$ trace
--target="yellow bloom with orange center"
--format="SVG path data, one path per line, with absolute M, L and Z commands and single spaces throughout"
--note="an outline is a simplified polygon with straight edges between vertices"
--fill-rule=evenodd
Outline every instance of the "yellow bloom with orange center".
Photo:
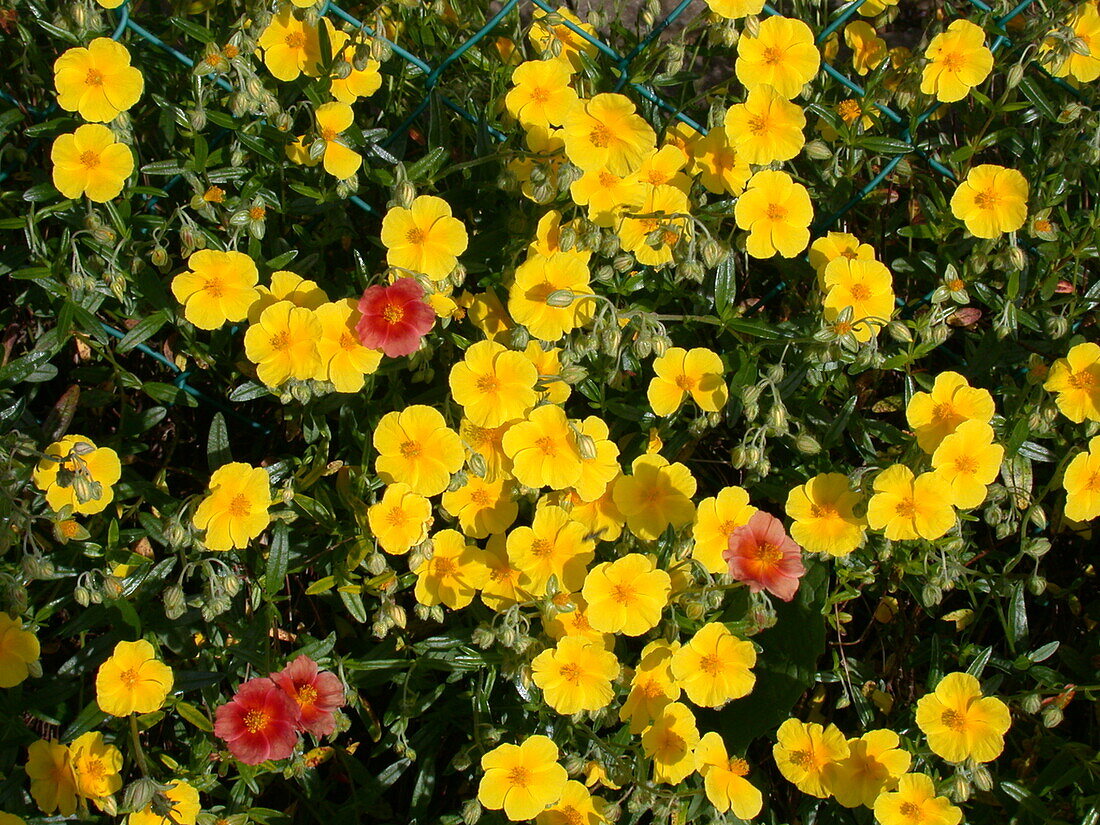
M 250 324 L 255 324 L 264 310 L 281 301 L 288 301 L 299 307 L 315 310 L 329 301 L 327 294 L 316 282 L 306 279 L 294 272 L 287 270 L 282 270 L 272 273 L 269 286 L 260 285 L 256 286 L 259 296 L 249 308 L 247 317 Z
M 507 308 L 513 320 L 526 326 L 533 337 L 548 342 L 555 342 L 576 328 L 587 326 L 593 321 L 594 301 L 586 297 L 591 295 L 588 255 L 575 251 L 562 251 L 547 256 L 533 255 L 516 269 L 514 280 L 509 292 Z
M 609 228 L 617 225 L 624 212 L 639 211 L 646 194 L 645 187 L 636 174 L 616 175 L 606 168 L 587 170 L 570 185 L 570 196 L 577 205 L 587 206 L 587 218 L 601 227 Z
M 131 56 L 126 47 L 111 38 L 100 37 L 93 40 L 87 48 L 75 47 L 67 50 L 54 62 L 54 83 L 58 93 L 57 104 L 62 110 L 79 113 L 86 121 L 107 123 L 136 104 L 144 91 L 144 79 L 142 73 L 131 65 Z
M 673 262 L 675 249 L 682 243 L 689 243 L 694 233 L 687 194 L 681 189 L 668 184 L 650 188 L 633 214 L 629 214 L 622 219 L 618 234 L 623 248 L 632 253 L 639 263 L 648 266 L 659 267 Z
M 398 206 L 391 207 L 383 219 L 380 238 L 387 249 L 387 263 L 391 266 L 426 275 L 434 281 L 444 280 L 454 269 L 458 258 L 468 247 L 468 237 L 465 227 L 461 221 L 453 217 L 450 205 L 442 199 L 434 196 L 423 195 L 416 197 L 408 209 Z
M 916 723 L 927 738 L 930 749 L 946 761 L 960 763 L 968 759 L 978 762 L 988 762 L 997 758 L 1004 749 L 1004 736 L 1012 724 L 1010 714 L 1006 704 L 996 697 L 983 697 L 978 679 L 968 673 L 956 672 L 943 677 L 933 693 L 926 694 L 917 702 Z
M 428 499 L 413 492 L 408 484 L 397 482 L 387 486 L 380 501 L 370 506 L 367 513 L 369 527 L 382 549 L 390 554 L 403 554 L 426 539 L 432 520 L 432 507 Z
M 749 505 L 749 495 L 743 488 L 734 486 L 721 489 L 717 496 L 703 499 L 698 506 L 692 531 L 693 545 L 691 552 L 692 558 L 699 562 L 710 574 L 719 575 L 728 573 L 729 566 L 723 555 L 729 546 L 729 539 L 735 529 L 745 525 L 758 508 Z
M 999 237 L 1002 233 L 1018 231 L 1027 221 L 1028 182 L 1019 171 L 985 163 L 970 169 L 965 180 L 959 184 L 951 200 L 952 214 L 964 222 L 968 230 L 977 237 L 990 239 Z
M 536 389 L 538 400 L 557 405 L 564 404 L 571 394 L 571 386 L 561 378 L 561 348 L 555 347 L 544 348 L 538 341 L 529 341 L 523 353 L 535 367 L 538 374 Z
M 656 567 L 652 558 L 636 553 L 630 553 L 611 562 L 604 562 L 595 566 L 584 579 L 582 594 L 588 604 L 588 619 L 593 628 L 602 632 L 638 636 L 657 626 L 668 601 L 672 582 L 668 573 Z
M 508 422 L 496 428 L 484 428 L 474 424 L 464 417 L 460 422 L 459 433 L 467 458 L 467 463 L 474 461 L 475 454 L 480 457 L 479 463 L 484 463 L 484 478 L 493 479 L 500 477 L 511 478 L 512 461 L 503 450 L 503 436 L 516 422 Z
M 1048 56 L 1058 47 L 1059 40 L 1052 35 L 1044 39 L 1039 52 L 1039 62 L 1045 64 L 1052 75 L 1060 78 L 1069 77 L 1083 83 L 1089 83 L 1100 77 L 1100 12 L 1094 2 L 1084 2 L 1075 7 L 1064 25 L 1071 29 L 1074 38 L 1084 44 L 1087 53 L 1081 53 L 1076 48 L 1063 46 L 1063 56 L 1052 58 Z M 1049 62 L 1053 59 L 1053 65 Z
M 458 519 L 462 533 L 470 538 L 481 539 L 493 534 L 504 533 L 513 522 L 518 514 L 518 504 L 514 496 L 513 483 L 502 478 L 489 480 L 470 475 L 463 486 L 453 491 L 444 491 L 442 498 L 443 509 Z
M 730 143 L 740 158 L 750 163 L 764 165 L 777 161 L 785 161 L 796 157 L 805 143 L 804 131 L 806 118 L 802 108 L 785 98 L 768 85 L 762 85 L 751 89 L 744 103 L 731 106 L 724 117 L 724 127 Z
M 639 662 L 631 678 L 631 688 L 619 711 L 619 721 L 628 722 L 631 735 L 638 735 L 655 720 L 663 708 L 680 698 L 682 686 L 674 679 L 671 667 L 672 658 L 680 648 L 680 642 L 670 643 L 662 639 L 652 641 L 643 648 Z
M 934 781 L 926 774 L 912 773 L 899 777 L 897 791 L 884 791 L 873 802 L 874 817 L 883 825 L 959 825 L 963 819 L 963 812 L 944 796 L 936 796 Z
M 8 613 L 0 611 L 0 688 L 11 688 L 23 682 L 30 674 L 29 666 L 38 660 L 40 655 L 40 644 L 34 633 L 23 629 L 22 622 L 11 617 Z
M 934 453 L 942 440 L 955 431 L 964 420 L 975 420 L 986 424 L 992 419 L 995 409 L 993 397 L 987 390 L 971 387 L 963 376 L 952 371 L 945 371 L 936 376 L 931 392 L 915 392 L 906 408 L 906 417 L 909 425 L 915 432 L 919 446 L 927 453 Z
M 281 301 L 264 310 L 257 322 L 249 327 L 244 336 L 245 353 L 248 359 L 257 366 L 257 376 L 266 386 L 275 388 L 292 379 L 307 380 L 316 373 L 321 363 L 317 344 L 322 336 L 322 326 L 312 310 L 294 306 L 290 301 Z
M 476 425 L 489 428 L 497 427 L 508 421 L 523 418 L 536 403 L 535 383 L 538 379 L 537 369 L 524 354 L 506 349 L 502 344 L 487 340 L 473 344 L 466 350 L 463 360 L 455 363 L 450 372 L 449 383 L 453 399 L 463 407 L 466 417 Z
M 588 537 L 584 526 L 571 518 L 569 513 L 557 505 L 544 505 L 537 507 L 530 527 L 523 526 L 515 528 L 507 535 L 507 550 L 509 559 L 522 573 L 518 583 L 521 588 L 537 596 L 545 595 L 550 577 L 556 577 L 558 588 L 571 592 L 579 590 L 584 582 L 587 566 L 594 557 L 594 542 Z
M 655 376 L 650 382 L 647 393 L 650 405 L 656 415 L 669 416 L 678 410 L 686 396 L 690 396 L 704 412 L 717 412 L 723 408 L 728 399 L 728 390 L 723 376 L 724 368 L 721 358 L 712 350 L 705 348 L 694 348 L 689 351 L 679 347 L 672 347 L 653 361 Z
M 32 475 L 35 485 L 45 493 L 46 503 L 56 512 L 68 507 L 75 513 L 89 515 L 102 512 L 114 498 L 113 487 L 121 478 L 121 464 L 116 452 L 109 448 L 100 448 L 84 436 L 70 434 L 51 444 L 45 449 L 45 457 L 38 462 Z
M 553 60 L 526 61 L 513 70 L 511 79 L 513 87 L 505 97 L 505 109 L 525 128 L 536 126 L 545 128 L 562 125 L 571 110 L 578 102 L 578 95 L 570 85 L 572 73 L 568 64 Z
M 807 248 L 810 235 L 808 227 L 813 218 L 813 209 L 807 190 L 783 171 L 764 170 L 756 173 L 749 181 L 745 193 L 735 202 L 734 213 L 738 227 L 750 231 L 745 245 L 750 256 L 758 258 L 769 258 L 778 253 L 787 258 L 793 257 Z
M 747 159 L 737 152 L 725 128 L 714 128 L 694 143 L 690 169 L 700 176 L 700 181 L 707 190 L 716 194 L 741 195 L 747 183 L 752 176 L 752 170 Z
M 365 376 L 375 373 L 382 359 L 382 351 L 365 348 L 360 342 L 356 327 L 361 316 L 356 298 L 349 298 L 321 305 L 313 312 L 321 328 L 321 334 L 316 343 L 319 360 L 318 368 L 312 377 L 316 380 L 331 382 L 337 392 L 352 393 L 360 391 L 365 383 Z
M 128 146 L 117 141 L 109 128 L 99 124 L 85 124 L 77 128 L 74 133 L 61 135 L 55 139 L 51 149 L 51 160 L 53 164 L 52 179 L 54 185 L 65 197 L 75 199 L 85 194 L 91 202 L 104 203 L 118 197 L 134 168 L 133 154 Z
M 588 100 L 581 100 L 568 114 L 563 125 L 566 156 L 582 170 L 605 169 L 616 175 L 625 176 L 636 170 L 646 156 L 656 148 L 656 136 L 652 128 L 636 111 L 634 103 L 624 96 L 616 93 L 602 93 Z
M 1090 440 L 1088 450 L 1080 453 L 1071 460 L 1064 473 L 1063 486 L 1067 493 L 1065 512 L 1067 518 L 1081 522 L 1089 521 L 1100 516 L 1100 435 Z
M 984 45 L 985 34 L 982 28 L 967 20 L 959 19 L 952 22 L 947 30 L 935 36 L 928 45 L 925 56 L 928 61 L 922 73 L 921 92 L 932 95 L 940 102 L 953 102 L 961 100 L 968 94 L 971 88 L 979 85 L 987 78 L 993 67 L 994 61 L 992 51 Z
M 535 817 L 535 825 L 599 825 L 610 822 L 606 815 L 607 803 L 602 798 L 593 796 L 581 782 L 569 780 L 566 784 L 560 799 Z
M 777 742 L 773 747 L 773 754 L 776 764 L 783 776 L 800 790 L 814 797 L 825 798 L 830 794 L 824 784 L 824 771 L 829 764 L 845 759 L 850 755 L 850 749 L 844 735 L 831 723 L 826 729 L 816 723 L 805 723 L 793 718 L 785 721 L 777 731 Z
M 950 498 L 952 505 L 960 509 L 970 509 L 980 506 L 986 498 L 987 488 L 997 477 L 1004 457 L 1004 447 L 993 443 L 994 431 L 988 423 L 971 420 L 960 423 L 954 433 L 944 438 L 932 456 L 932 465 L 936 473 L 950 490 Z
M 354 112 L 349 104 L 341 102 L 331 102 L 319 106 L 315 111 L 318 135 L 325 145 L 322 159 L 324 170 L 339 180 L 344 180 L 354 175 L 362 165 L 362 157 L 339 139 L 340 134 L 352 126 L 354 119 Z
M 653 782 L 677 785 L 696 770 L 693 753 L 700 739 L 694 716 L 688 707 L 679 702 L 672 702 L 662 708 L 650 726 L 643 732 L 641 741 L 644 753 L 653 761 Z
M 849 755 L 844 759 L 832 762 L 825 766 L 823 774 L 824 784 L 829 793 L 843 806 L 853 808 L 862 805 L 871 809 L 881 793 L 895 788 L 900 777 L 908 771 L 911 763 L 911 755 L 900 747 L 900 738 L 894 731 L 886 729 L 869 731 L 861 737 L 848 739 Z
M 708 732 L 700 740 L 693 753 L 695 768 L 704 779 L 704 788 L 708 799 L 721 814 L 730 809 L 737 818 L 744 820 L 752 819 L 761 811 L 763 802 L 761 792 L 745 778 L 749 771 L 748 763 L 742 758 L 729 756 L 724 742 L 718 732 Z
M 532 679 L 543 692 L 544 701 L 560 714 L 568 715 L 582 711 L 595 711 L 607 706 L 613 697 L 611 682 L 620 674 L 620 665 L 614 654 L 601 645 L 576 636 L 567 636 L 558 641 L 556 647 L 542 651 L 532 662 Z
M 547 12 L 538 6 L 533 11 L 533 23 L 528 34 L 531 43 L 539 52 L 546 53 L 547 58 L 563 64 L 575 71 L 580 70 L 583 65 L 580 55 L 594 56 L 597 52 L 597 46 L 574 29 L 579 29 L 593 39 L 597 37 L 595 27 L 583 21 L 565 6 L 558 8 L 553 14 L 563 22 L 551 25 L 546 22 Z M 570 28 L 564 21 L 568 21 L 575 28 Z
M 238 322 L 246 318 L 252 305 L 261 295 L 257 288 L 258 272 L 255 262 L 247 255 L 236 251 L 200 250 L 188 257 L 189 270 L 176 276 L 171 286 L 174 297 L 184 306 L 184 317 L 199 329 L 214 330 L 228 322 Z
M 192 517 L 192 524 L 196 529 L 207 531 L 201 543 L 209 550 L 220 551 L 244 548 L 270 524 L 269 508 L 272 503 L 269 475 L 265 469 L 238 462 L 234 462 L 222 466 L 213 472 L 209 481 L 209 492 L 196 509 Z
M 522 588 L 519 583 L 522 572 L 512 561 L 508 554 L 505 533 L 491 535 L 486 543 L 484 559 L 489 571 L 489 575 L 481 591 L 481 600 L 493 611 L 501 613 L 517 603 L 534 600 L 534 596 Z
M 502 810 L 511 821 L 529 820 L 561 799 L 568 777 L 566 770 L 558 763 L 559 749 L 551 739 L 543 735 L 535 735 L 527 738 L 519 745 L 507 743 L 498 746 L 482 756 L 480 764 L 484 774 L 479 784 L 477 798 L 482 805 L 491 810 Z
M 576 483 L 582 473 L 582 458 L 573 432 L 562 409 L 552 405 L 544 405 L 531 411 L 526 420 L 513 425 L 503 436 L 502 448 L 512 463 L 512 473 L 519 482 L 529 487 L 537 489 L 545 486 L 557 490 L 568 488 Z
M 827 292 L 823 303 L 825 321 L 835 325 L 846 309 L 851 309 L 850 331 L 857 341 L 864 343 L 876 336 L 889 320 L 895 307 L 895 297 L 892 286 L 892 276 L 886 265 L 876 260 L 852 260 L 841 256 L 825 266 L 824 281 Z
M 789 100 L 799 94 L 804 86 L 815 76 L 820 65 L 820 56 L 810 28 L 800 20 L 773 15 L 760 23 L 756 36 L 745 34 L 738 40 L 735 70 L 738 80 L 749 90 L 765 85 L 773 87 L 780 95 Z
M 751 15 L 759 14 L 764 6 L 765 0 L 706 0 L 708 7 L 716 14 L 728 19 L 739 19 Z
M 68 746 L 45 740 L 37 740 L 28 747 L 28 757 L 24 770 L 30 780 L 30 793 L 39 809 L 46 814 L 52 814 L 56 809 L 62 817 L 70 817 L 76 812 L 76 780 L 73 770 L 71 753 Z
M 447 427 L 442 415 L 436 410 L 424 405 L 412 405 L 401 411 L 392 411 L 383 416 L 373 434 L 373 444 L 378 454 L 375 466 L 376 472 L 385 483 L 404 482 L 418 495 L 429 497 L 442 493 L 449 485 L 451 475 L 460 469 L 464 460 L 462 442 L 457 433 Z
M 672 658 L 671 666 L 673 675 L 693 704 L 702 707 L 720 708 L 730 701 L 747 695 L 751 692 L 756 680 L 752 670 L 756 663 L 756 652 L 751 642 L 742 640 L 735 636 L 722 623 L 710 622 L 698 630 L 689 642 L 679 649 Z
M 1080 423 L 1086 420 L 1100 421 L 1100 345 L 1090 342 L 1074 345 L 1064 358 L 1057 359 L 1051 366 L 1043 387 L 1048 391 L 1056 394 L 1055 402 L 1062 414 L 1075 423 Z
M 156 654 L 151 644 L 143 639 L 133 642 L 124 641 L 117 643 L 111 656 L 100 667 L 96 675 L 96 700 L 101 710 L 113 716 L 127 716 L 132 713 L 144 714 L 160 710 L 172 689 L 174 681 L 172 669 L 156 658 Z
M 453 609 L 460 609 L 470 604 L 476 594 L 485 584 L 489 577 L 489 569 L 482 550 L 473 545 L 467 544 L 465 538 L 457 531 L 445 529 L 432 536 L 432 555 L 430 559 L 421 562 L 413 571 L 417 576 L 414 592 L 418 603 L 428 606 L 443 604 Z
M 563 497 L 572 507 L 570 513 L 572 518 L 585 526 L 588 533 L 599 541 L 614 541 L 618 539 L 625 523 L 625 518 L 614 502 L 613 491 L 618 479 L 622 477 L 621 471 L 608 484 L 603 494 L 590 502 L 584 502 L 574 490 L 567 491 Z
M 853 67 L 859 75 L 864 76 L 875 69 L 887 59 L 887 46 L 885 41 L 877 35 L 875 28 L 862 20 L 847 24 L 844 31 L 844 38 L 845 42 L 853 52 Z
M 826 235 L 815 240 L 809 249 L 809 262 L 814 268 L 817 273 L 820 285 L 824 288 L 824 276 L 828 265 L 836 259 L 842 257 L 852 260 L 875 260 L 876 256 L 874 248 L 870 245 L 862 243 L 852 234 L 829 231 Z
M 896 464 L 879 473 L 874 480 L 875 493 L 868 502 L 867 517 L 868 525 L 875 530 L 883 530 L 889 540 L 937 539 L 947 533 L 956 524 L 956 516 L 951 503 L 950 491 L 935 473 L 924 473 L 915 478 L 913 472 L 906 465 Z
M 94 801 L 110 795 L 121 789 L 123 783 L 119 774 L 123 763 L 122 754 L 116 746 L 106 744 L 101 733 L 97 731 L 90 731 L 81 735 L 70 744 L 69 748 L 73 773 L 76 781 L 76 792 L 80 796 Z
M 697 483 L 686 466 L 678 462 L 670 464 L 664 457 L 656 454 L 646 454 L 635 459 L 632 464 L 632 475 L 619 477 L 613 488 L 613 501 L 625 518 L 628 527 L 637 537 L 647 541 L 657 539 L 670 525 L 677 530 L 693 522 L 695 510 L 691 500 L 697 490 Z
M 307 23 L 295 16 L 293 8 L 285 4 L 272 19 L 259 38 L 258 45 L 264 52 L 264 63 L 276 79 L 286 82 L 295 80 L 301 73 L 314 78 L 320 73 L 322 61 L 327 57 L 322 52 L 318 25 Z M 326 18 L 322 17 L 330 45 L 343 45 L 333 24 Z M 341 32 L 343 42 L 348 37 Z
M 580 439 L 586 439 L 590 451 L 581 454 L 581 474 L 573 486 L 573 490 L 582 502 L 595 501 L 605 494 L 609 485 L 620 473 L 618 446 L 609 437 L 609 430 L 606 423 L 597 416 L 590 416 L 582 421 L 574 422 Z
M 488 289 L 484 292 L 476 294 L 465 292 L 460 296 L 459 303 L 466 308 L 469 320 L 485 335 L 488 340 L 499 340 L 515 326 L 504 305 L 493 289 Z
M 180 780 L 172 780 L 163 794 L 169 805 L 169 810 L 165 813 L 156 812 L 152 803 L 141 811 L 131 812 L 127 820 L 127 825 L 167 825 L 171 822 L 175 825 L 195 825 L 201 808 L 198 790 L 188 783 Z
M 676 145 L 667 144 L 646 157 L 634 174 L 644 186 L 655 187 L 666 185 L 671 185 L 687 193 L 691 187 L 691 179 L 682 171 L 689 162 L 689 158 L 685 151 Z
M 592 628 L 587 616 L 587 603 L 580 594 L 560 591 L 549 600 L 549 605 L 544 609 L 542 621 L 544 630 L 548 636 L 556 641 L 568 636 L 573 636 L 599 645 L 613 651 L 615 642 L 614 635 L 603 633 Z
M 856 515 L 855 508 L 864 501 L 861 493 L 851 490 L 848 476 L 841 473 L 825 473 L 817 475 L 789 492 L 785 508 L 787 516 L 793 520 L 790 530 L 791 537 L 801 546 L 811 552 L 826 553 L 835 557 L 846 556 L 863 544 L 867 518 Z

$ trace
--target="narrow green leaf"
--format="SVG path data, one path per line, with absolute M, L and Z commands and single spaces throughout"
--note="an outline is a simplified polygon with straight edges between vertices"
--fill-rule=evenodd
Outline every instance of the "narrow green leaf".
M 270 599 L 282 589 L 287 573 L 289 562 L 289 529 L 285 522 L 279 521 L 273 531 L 272 540 L 268 557 L 264 580 L 264 593 Z
M 220 411 L 213 416 L 208 436 L 207 451 L 208 466 L 211 472 L 226 464 L 230 463 L 232 459 L 227 428 L 224 416 Z
M 207 733 L 213 733 L 213 726 L 206 715 L 198 708 L 189 703 L 180 701 L 175 704 L 175 710 L 179 716 L 201 730 Z
M 167 322 L 167 314 L 163 309 L 144 318 L 123 337 L 115 347 L 116 352 L 121 353 L 127 352 L 154 335 Z

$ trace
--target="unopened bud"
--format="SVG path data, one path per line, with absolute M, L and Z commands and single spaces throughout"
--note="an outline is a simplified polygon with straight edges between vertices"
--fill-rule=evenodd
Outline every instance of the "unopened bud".
M 1028 579 L 1027 588 L 1032 595 L 1039 596 L 1045 593 L 1047 586 L 1047 581 L 1042 576 L 1034 575 Z
M 415 187 L 407 181 L 403 181 L 395 187 L 393 199 L 395 205 L 408 209 L 415 199 L 416 195 Z
M 1042 699 L 1040 695 L 1036 693 L 1030 693 L 1025 696 L 1022 703 L 1022 707 L 1025 712 L 1031 714 L 1039 713 L 1042 709 Z
M 801 432 L 795 439 L 795 445 L 799 452 L 808 455 L 815 455 L 820 452 L 821 448 L 820 443 L 810 435 Z
M 971 777 L 974 785 L 980 790 L 984 792 L 990 791 L 993 786 L 993 780 L 989 770 L 985 765 L 979 764 L 971 770 Z
M 956 802 L 961 803 L 966 801 L 970 798 L 972 789 L 971 784 L 967 778 L 961 774 L 956 774 L 953 779 L 949 792 L 952 799 Z
M 81 607 L 86 607 L 90 604 L 91 598 L 91 593 L 87 588 L 82 585 L 78 585 L 74 588 L 73 595 L 75 600 Z
M 548 306 L 559 308 L 567 308 L 575 301 L 575 295 L 572 290 L 566 289 L 558 289 L 550 293 L 545 300 Z
M 581 456 L 582 460 L 590 461 L 597 457 L 597 453 L 595 441 L 591 436 L 582 433 L 576 434 L 576 440 L 578 451 Z
M 806 144 L 803 151 L 810 160 L 823 161 L 830 159 L 832 156 L 832 152 L 826 143 L 820 140 L 813 140 Z
M 170 619 L 175 619 L 180 617 L 186 611 L 185 596 L 182 588 L 177 584 L 168 586 L 162 594 L 162 599 L 164 604 L 166 617 Z
M 461 813 L 462 819 L 465 825 L 476 825 L 481 818 L 483 808 L 477 799 L 470 799 L 463 805 Z
M 900 321 L 891 321 L 887 326 L 888 334 L 895 340 L 904 343 L 911 343 L 913 340 L 912 330 L 906 324 Z

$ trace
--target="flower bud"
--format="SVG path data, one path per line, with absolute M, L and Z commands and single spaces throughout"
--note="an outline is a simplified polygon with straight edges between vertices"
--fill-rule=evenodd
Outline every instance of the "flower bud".
M 799 452 L 808 455 L 815 455 L 819 453 L 821 449 L 820 443 L 811 436 L 805 433 L 800 433 L 795 439 L 795 445 Z
M 1032 595 L 1039 596 L 1046 592 L 1047 582 L 1042 576 L 1034 575 L 1028 579 L 1027 588 Z
M 822 140 L 813 140 L 806 144 L 803 151 L 810 160 L 819 161 L 824 161 L 832 158 L 832 151 Z
M 557 289 L 552 292 L 546 297 L 545 301 L 548 306 L 559 308 L 567 308 L 573 303 L 576 297 L 572 290 L 568 289 Z
M 970 798 L 972 790 L 970 781 L 960 772 L 953 777 L 948 792 L 952 800 L 959 803 L 965 802 Z
M 168 586 L 163 592 L 162 599 L 164 605 L 166 617 L 172 620 L 179 618 L 186 610 L 185 596 L 182 588 L 177 584 Z
M 189 123 L 195 132 L 200 132 L 207 126 L 207 116 L 204 108 L 197 106 L 189 110 L 187 114 Z
M 1006 84 L 1009 89 L 1015 88 L 1022 82 L 1025 71 L 1025 65 L 1018 63 L 1011 67 L 1007 73 L 1006 80 Z
M 482 807 L 476 798 L 468 800 L 463 806 L 461 813 L 462 819 L 465 825 L 475 825 L 481 819 L 482 813 Z
M 1039 713 L 1042 709 L 1042 699 L 1040 695 L 1036 693 L 1029 693 L 1023 698 L 1022 707 L 1025 712 L 1031 714 Z
M 78 584 L 74 589 L 73 594 L 75 600 L 81 607 L 88 607 L 91 600 L 91 593 L 88 588 Z
M 991 790 L 993 786 L 993 780 L 989 770 L 984 764 L 976 764 L 971 771 L 971 778 L 974 785 L 979 791 L 987 792 Z

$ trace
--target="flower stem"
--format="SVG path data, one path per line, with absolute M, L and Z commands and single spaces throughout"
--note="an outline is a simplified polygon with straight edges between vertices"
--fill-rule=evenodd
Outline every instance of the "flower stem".
M 144 752 L 141 745 L 136 715 L 130 714 L 130 729 L 132 742 L 136 761 L 141 772 L 144 777 L 148 778 L 148 768 Z

